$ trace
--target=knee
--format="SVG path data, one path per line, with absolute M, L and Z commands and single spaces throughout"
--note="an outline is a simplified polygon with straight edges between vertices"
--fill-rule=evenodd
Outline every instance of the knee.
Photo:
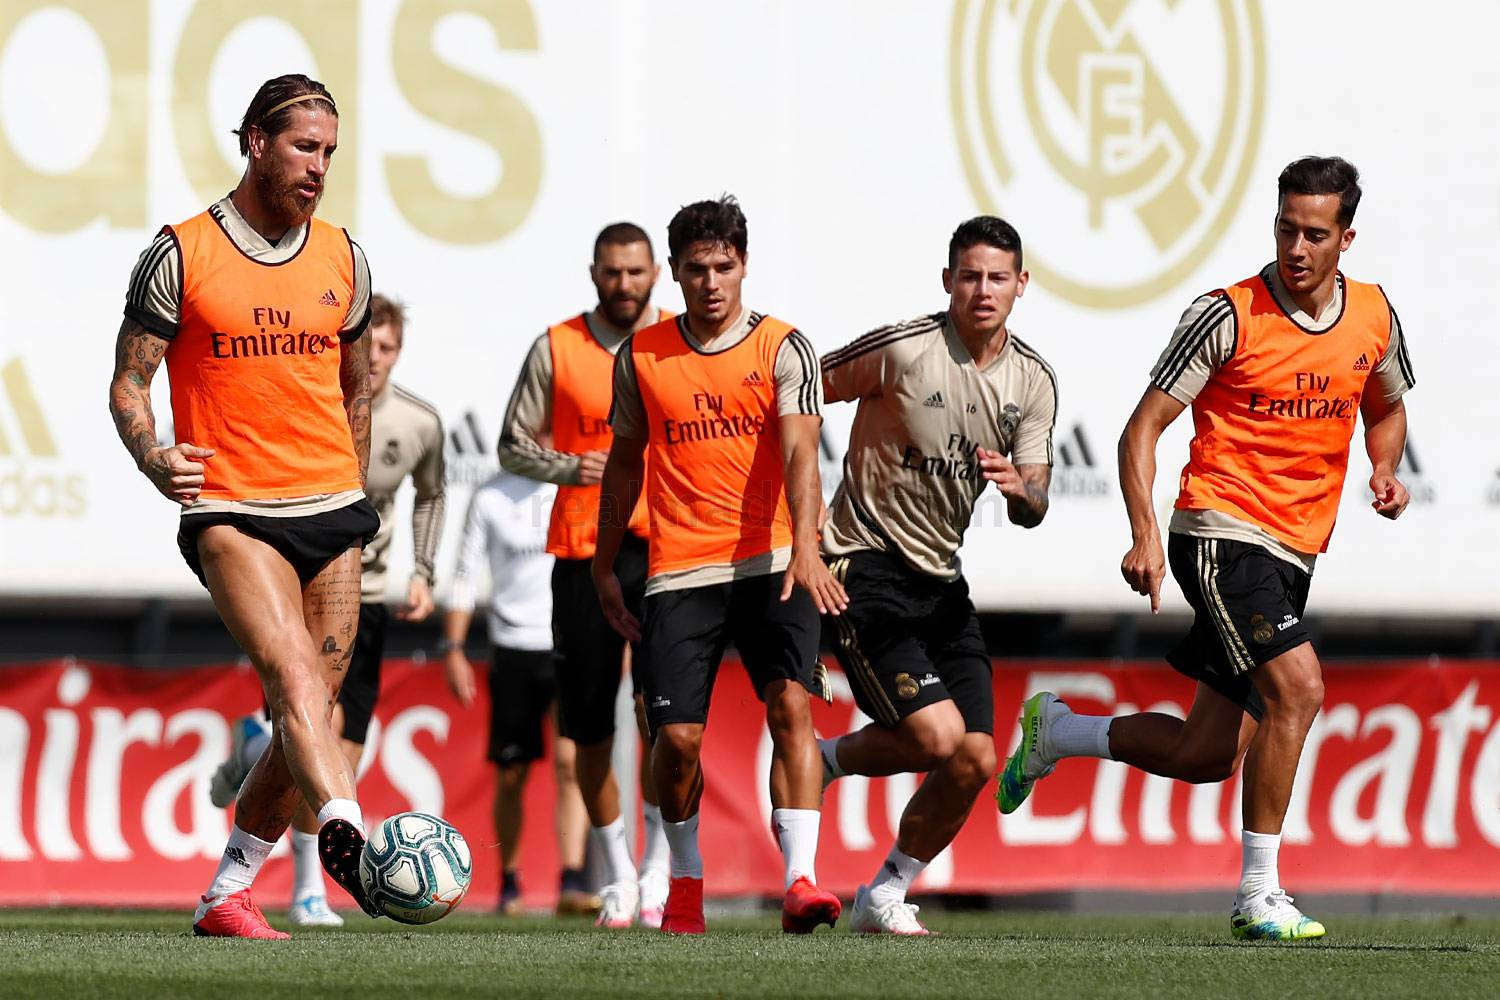
M 1238 770 L 1239 759 L 1238 755 L 1225 756 L 1221 753 L 1192 753 L 1180 761 L 1181 771 L 1179 779 L 1193 784 L 1218 783 L 1228 780 Z
M 328 685 L 307 662 L 290 661 L 272 668 L 270 682 L 266 686 L 266 697 L 273 714 L 279 720 L 285 720 L 296 726 L 304 718 L 320 717 L 330 718 L 333 694 Z
M 946 765 L 956 783 L 970 793 L 976 792 L 987 784 L 997 769 L 998 761 L 992 738 L 986 734 L 965 734 L 959 747 L 948 760 Z
M 765 698 L 767 723 L 772 732 L 778 734 L 793 733 L 804 729 L 811 735 L 811 714 L 806 690 L 799 684 L 787 682 L 778 682 L 767 690 Z
M 950 760 L 960 749 L 964 741 L 964 730 L 961 718 L 954 712 L 952 717 L 943 717 L 924 720 L 922 724 L 913 728 L 911 742 L 913 758 L 911 763 L 914 768 L 920 770 L 932 770 Z
M 1320 671 L 1314 669 L 1297 671 L 1293 676 L 1279 678 L 1270 697 L 1264 697 L 1267 720 L 1291 723 L 1303 728 L 1309 727 L 1324 704 L 1325 689 Z
M 498 779 L 498 786 L 501 793 L 509 795 L 519 793 L 524 787 L 529 770 L 523 765 L 506 765 L 499 768 Z
M 701 744 L 701 731 L 698 727 L 688 726 L 666 725 L 657 733 L 653 750 L 656 759 L 675 765 L 690 765 L 698 760 Z

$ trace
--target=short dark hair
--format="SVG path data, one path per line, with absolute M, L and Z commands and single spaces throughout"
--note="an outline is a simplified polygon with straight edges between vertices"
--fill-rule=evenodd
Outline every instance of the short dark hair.
M 630 222 L 623 221 L 611 224 L 602 229 L 596 238 L 594 246 L 594 258 L 597 262 L 601 248 L 607 245 L 627 245 L 639 242 L 645 242 L 649 253 L 654 261 L 654 250 L 648 234 L 642 227 Z
M 369 327 L 388 325 L 393 327 L 399 342 L 404 340 L 404 326 L 406 318 L 406 308 L 403 302 L 382 294 L 376 293 L 371 296 Z
M 1014 227 L 1003 219 L 993 216 L 983 215 L 966 220 L 955 229 L 949 244 L 949 269 L 955 268 L 960 253 L 975 246 L 984 245 L 1011 252 L 1014 256 L 1015 268 L 1018 273 L 1023 269 L 1023 255 L 1021 239 Z
M 248 106 L 239 128 L 232 131 L 238 138 L 239 151 L 242 156 L 248 156 L 248 137 L 251 127 L 258 127 L 269 137 L 273 138 L 291 124 L 295 110 L 300 107 L 321 107 L 336 118 L 338 114 L 335 102 L 324 85 L 302 74 L 286 74 L 263 83 Z M 284 103 L 315 94 L 308 100 L 290 104 Z
M 734 248 L 743 259 L 748 249 L 748 228 L 745 216 L 734 196 L 725 193 L 716 199 L 700 201 L 681 207 L 668 225 L 668 243 L 671 256 L 677 259 L 690 245 L 707 241 L 715 245 Z
M 1341 228 L 1347 228 L 1352 224 L 1362 193 L 1359 183 L 1359 172 L 1354 165 L 1340 157 L 1322 157 L 1308 156 L 1294 161 L 1285 167 L 1278 178 L 1278 214 L 1287 194 L 1320 195 L 1339 195 L 1340 204 L 1337 219 Z

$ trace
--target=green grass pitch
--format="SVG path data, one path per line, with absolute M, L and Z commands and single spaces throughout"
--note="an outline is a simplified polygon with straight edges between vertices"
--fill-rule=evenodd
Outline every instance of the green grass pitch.
M 297 932 L 289 942 L 194 939 L 188 915 L 158 912 L 0 911 L 0 976 L 6 997 L 115 997 L 143 1000 L 171 997 L 323 998 L 576 997 L 851 997 L 1221 997 L 1358 998 L 1420 996 L 1433 1000 L 1500 995 L 1500 919 L 1331 917 L 1326 940 L 1289 946 L 1231 942 L 1226 916 L 1140 917 L 1015 912 L 931 914 L 929 924 L 945 933 L 926 940 L 871 938 L 823 928 L 811 937 L 783 937 L 774 915 L 712 919 L 704 939 L 675 939 L 652 931 L 600 932 L 579 921 L 460 914 L 420 930 L 351 916 L 347 930 Z M 285 928 L 283 914 L 270 914 L 274 924 Z

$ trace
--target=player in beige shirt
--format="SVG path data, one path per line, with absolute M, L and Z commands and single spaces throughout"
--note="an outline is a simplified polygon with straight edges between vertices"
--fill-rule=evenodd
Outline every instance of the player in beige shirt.
M 906 772 L 929 772 L 904 811 L 897 839 L 877 876 L 856 893 L 851 923 L 855 931 L 916 935 L 927 933 L 904 893 L 932 858 L 951 842 L 995 768 L 992 668 L 957 555 L 977 500 L 991 481 L 1000 490 L 1011 522 L 1027 528 L 1040 524 L 1048 508 L 1057 389 L 1051 367 L 1007 327 L 1012 307 L 1027 287 L 1020 238 L 1008 222 L 984 215 L 961 224 L 953 235 L 943 279 L 951 299 L 946 311 L 874 331 L 821 361 L 826 400 L 858 402 L 842 482 L 832 502 L 822 546 L 850 601 L 845 614 L 824 620 L 835 630 L 837 655 L 851 681 L 857 705 L 875 721 L 856 732 L 820 742 L 827 782 L 846 774 L 880 776 Z

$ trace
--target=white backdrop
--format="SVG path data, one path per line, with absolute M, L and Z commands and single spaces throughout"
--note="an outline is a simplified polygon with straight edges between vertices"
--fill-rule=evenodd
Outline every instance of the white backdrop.
M 1357 439 L 1343 515 L 1313 595 L 1318 609 L 1381 614 L 1491 614 L 1500 602 L 1500 445 L 1489 431 L 1500 412 L 1487 325 L 1500 247 L 1500 131 L 1492 126 L 1500 73 L 1489 47 L 1500 24 L 1494 5 L 1429 4 L 1420 19 L 1394 0 L 1313 0 L 1295 5 L 1244 0 L 961 0 L 957 3 L 682 0 L 348 0 L 260 3 L 251 17 L 231 0 L 4 2 L 0 20 L 0 594 L 201 595 L 174 548 L 175 513 L 134 470 L 105 412 L 112 348 L 130 267 L 157 227 L 192 215 L 232 186 L 240 168 L 229 132 L 264 75 L 303 70 L 329 83 L 344 115 L 325 216 L 348 227 L 369 253 L 377 288 L 407 301 L 411 319 L 397 380 L 438 404 L 450 429 L 450 516 L 439 569 L 449 568 L 470 485 L 490 473 L 499 418 L 524 350 L 545 325 L 592 304 L 586 269 L 593 234 L 607 221 L 637 219 L 664 245 L 666 220 L 680 204 L 727 190 L 739 196 L 751 221 L 749 303 L 798 324 L 826 351 L 874 326 L 941 308 L 940 269 L 953 225 L 983 210 L 1007 215 L 1024 236 L 1034 280 L 1012 325 L 1052 362 L 1062 384 L 1053 511 L 1035 532 L 1006 527 L 998 503 L 983 504 L 963 556 L 979 604 L 993 608 L 1139 608 L 1116 571 L 1129 537 L 1115 482 L 1114 442 L 1182 308 L 1199 292 L 1249 276 L 1271 257 L 1276 173 L 1299 154 L 1341 153 L 1363 169 L 1366 189 L 1345 271 L 1383 284 L 1405 323 L 1419 386 L 1409 398 L 1413 447 L 1404 472 L 1418 502 L 1393 526 L 1365 509 L 1368 467 Z M 1158 500 L 1165 513 L 1185 454 L 1185 418 L 1161 446 Z M 827 426 L 839 451 L 853 412 L 832 407 Z M 411 561 L 404 524 L 394 581 Z M 681 302 L 665 276 L 657 301 Z M 162 376 L 156 410 L 170 413 Z

